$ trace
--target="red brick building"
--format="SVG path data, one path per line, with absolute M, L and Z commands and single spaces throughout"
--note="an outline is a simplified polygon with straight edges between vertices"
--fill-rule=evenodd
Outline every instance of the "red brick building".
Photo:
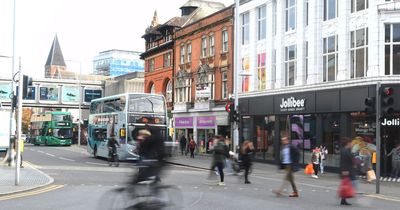
M 145 60 L 145 82 L 144 91 L 147 93 L 157 93 L 162 94 L 166 97 L 168 108 L 171 112 L 173 105 L 173 71 L 175 65 L 174 54 L 175 54 L 174 47 L 175 32 L 179 29 L 219 10 L 224 8 L 224 5 L 220 3 L 211 2 L 200 0 L 190 0 L 181 7 L 181 16 L 173 18 L 163 24 L 159 24 L 156 11 L 155 13 L 150 27 L 147 28 L 145 33 L 142 37 L 146 40 L 145 52 L 141 54 L 141 59 Z
M 233 90 L 233 46 L 234 22 L 233 17 L 234 7 L 230 6 L 208 16 L 182 28 L 175 33 L 175 38 L 174 49 L 175 53 L 174 78 L 174 108 L 173 112 L 175 132 L 176 136 L 186 135 L 188 138 L 192 138 L 200 144 L 198 145 L 206 145 L 211 136 L 218 134 L 226 136 L 231 136 L 230 125 L 228 118 L 228 114 L 225 110 L 225 106 Z M 208 149 L 207 145 L 202 149 Z

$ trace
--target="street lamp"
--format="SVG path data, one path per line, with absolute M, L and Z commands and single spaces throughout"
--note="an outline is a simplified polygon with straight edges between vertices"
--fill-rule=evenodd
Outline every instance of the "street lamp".
M 65 61 L 75 62 L 79 63 L 79 95 L 79 103 L 78 107 L 79 111 L 78 118 L 79 118 L 78 125 L 78 146 L 82 145 L 81 144 L 81 121 L 82 115 L 81 111 L 82 97 L 81 77 L 82 73 L 82 63 L 81 61 L 73 60 L 67 60 Z
M 240 65 L 240 58 L 239 45 L 240 41 L 239 36 L 240 38 L 239 17 L 239 0 L 235 0 L 235 9 L 234 14 L 235 12 L 234 21 L 234 70 L 233 68 L 234 73 L 233 77 L 234 77 L 233 85 L 234 101 L 235 106 L 234 108 L 237 114 L 238 113 L 239 113 L 238 107 L 239 103 L 238 98 L 238 86 L 239 80 L 238 80 Z M 235 150 L 236 148 L 239 144 L 239 132 L 238 128 L 239 124 L 235 119 L 234 123 L 233 142 Z

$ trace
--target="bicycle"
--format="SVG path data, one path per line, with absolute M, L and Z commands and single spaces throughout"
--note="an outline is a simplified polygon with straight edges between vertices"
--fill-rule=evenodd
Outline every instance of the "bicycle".
M 119 158 L 116 147 L 109 147 L 109 151 L 108 162 L 109 166 L 112 166 L 113 162 L 117 168 L 119 165 Z
M 182 195 L 181 191 L 176 187 L 172 185 L 163 185 L 156 181 L 148 181 L 144 181 L 133 185 L 129 185 L 125 187 L 116 188 L 109 191 L 104 194 L 101 199 L 99 205 L 97 209 L 104 210 L 118 210 L 122 209 L 127 210 L 162 210 L 160 209 L 174 210 L 181 209 Z

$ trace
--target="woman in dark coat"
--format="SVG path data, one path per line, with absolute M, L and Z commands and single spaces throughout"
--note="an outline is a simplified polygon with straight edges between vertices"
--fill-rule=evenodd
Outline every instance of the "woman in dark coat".
M 346 177 L 349 177 L 353 184 L 353 188 L 356 180 L 355 167 L 354 162 L 354 158 L 351 152 L 351 146 L 352 148 L 351 139 L 347 137 L 343 137 L 341 140 L 342 149 L 341 150 L 340 164 L 341 174 L 342 179 Z M 340 204 L 343 205 L 351 205 L 346 200 L 346 198 L 342 198 Z
M 246 140 L 245 142 L 244 140 L 243 146 L 241 150 L 241 155 L 242 161 L 245 171 L 245 184 L 249 184 L 252 183 L 248 180 L 248 176 L 250 168 L 252 164 L 252 156 L 254 151 L 254 147 L 252 142 L 248 140 Z

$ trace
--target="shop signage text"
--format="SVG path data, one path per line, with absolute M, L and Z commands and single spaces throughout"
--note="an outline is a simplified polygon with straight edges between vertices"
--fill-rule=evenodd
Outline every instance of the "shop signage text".
M 281 101 L 280 107 L 281 111 L 301 111 L 305 110 L 305 103 L 306 99 L 295 99 L 294 97 L 291 97 L 287 98 L 282 98 L 282 103 Z
M 191 117 L 183 117 L 179 118 L 175 118 L 175 127 L 193 127 L 193 118 Z
M 216 121 L 216 117 L 214 116 L 208 116 L 206 117 L 197 117 L 197 127 L 213 127 L 211 128 L 215 127 Z
M 392 119 L 388 119 L 384 118 L 383 121 L 382 123 L 381 121 L 381 125 L 384 126 L 399 126 L 400 124 L 400 118 Z

